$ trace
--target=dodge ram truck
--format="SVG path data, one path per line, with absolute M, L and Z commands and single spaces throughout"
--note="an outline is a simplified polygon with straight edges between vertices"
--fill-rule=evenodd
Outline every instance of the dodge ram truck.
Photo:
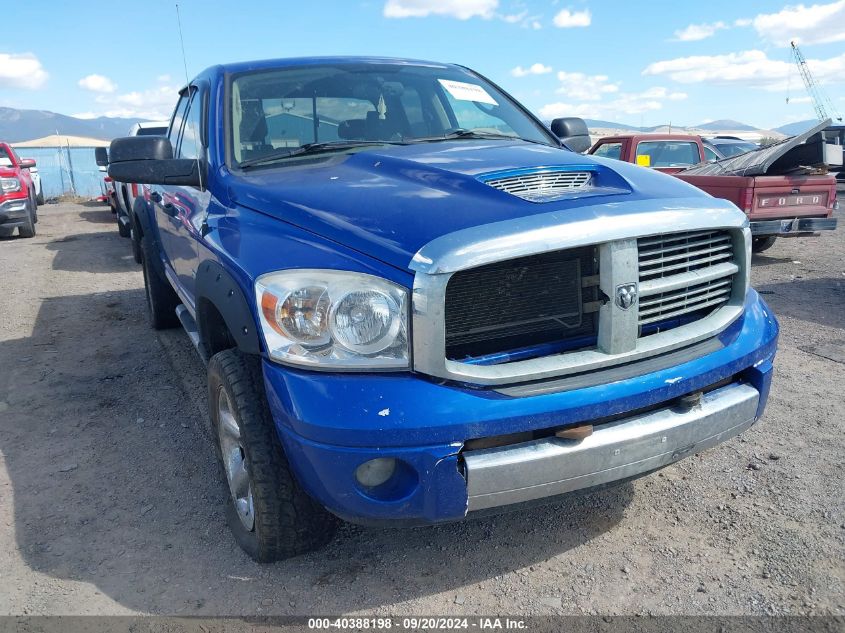
M 752 250 L 760 253 L 771 247 L 778 236 L 787 237 L 811 235 L 820 231 L 836 229 L 837 220 L 831 216 L 837 207 L 835 178 L 832 174 L 792 173 L 787 168 L 781 173 L 748 170 L 748 165 L 756 165 L 754 157 L 772 155 L 773 149 L 765 148 L 722 159 L 710 159 L 700 137 L 689 135 L 619 135 L 600 139 L 589 151 L 590 155 L 618 159 L 670 173 L 714 196 L 734 202 L 749 217 L 752 234 Z M 730 163 L 740 163 L 740 170 L 729 171 Z M 707 162 L 700 168 L 693 166 Z M 794 168 L 790 162 L 786 167 Z
M 769 392 L 779 326 L 772 312 L 748 283 L 751 240 L 747 217 L 731 203 L 710 196 L 676 178 L 617 161 L 583 156 L 567 148 L 583 121 L 558 118 L 549 129 L 497 85 L 461 65 L 379 58 L 309 58 L 226 64 L 204 70 L 182 90 L 166 136 L 119 138 L 110 143 L 109 174 L 118 182 L 147 183 L 149 208 L 138 216 L 147 304 L 153 329 L 182 325 L 207 365 L 209 411 L 227 494 L 226 518 L 237 542 L 257 561 L 271 561 L 319 547 L 331 538 L 338 518 L 365 524 L 423 524 L 459 520 L 470 515 L 512 509 L 647 474 L 738 435 L 760 420 Z

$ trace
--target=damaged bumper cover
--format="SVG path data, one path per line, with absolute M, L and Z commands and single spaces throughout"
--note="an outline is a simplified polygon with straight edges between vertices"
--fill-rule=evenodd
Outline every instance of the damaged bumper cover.
M 264 361 L 265 385 L 275 424 L 295 477 L 317 501 L 345 520 L 368 524 L 416 524 L 460 520 L 472 511 L 550 497 L 643 474 L 725 440 L 753 424 L 761 415 L 768 395 L 778 330 L 776 319 L 753 289 L 748 295 L 743 315 L 717 337 L 718 345 L 703 356 L 644 374 L 581 388 L 514 397 L 499 391 L 434 380 L 414 373 L 344 374 L 299 371 Z M 610 416 L 621 416 L 612 423 L 596 426 L 593 436 L 579 442 L 555 439 L 535 440 L 494 449 L 463 451 L 466 440 L 550 429 L 590 422 Z M 368 491 L 356 481 L 356 468 L 377 458 L 394 459 L 398 465 L 392 485 Z M 705 394 L 698 408 L 679 410 L 674 408 L 679 397 L 705 389 L 722 381 L 730 383 Z

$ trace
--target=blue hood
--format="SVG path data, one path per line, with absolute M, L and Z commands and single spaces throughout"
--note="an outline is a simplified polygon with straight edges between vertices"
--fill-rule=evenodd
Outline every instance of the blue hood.
M 519 141 L 460 140 L 375 148 L 348 154 L 319 155 L 302 159 L 291 159 L 272 167 L 230 175 L 236 182 L 229 190 L 237 193 L 235 203 L 275 217 L 407 271 L 413 256 L 423 245 L 442 235 L 473 226 L 535 214 L 620 201 L 653 198 L 688 198 L 707 194 L 673 177 L 618 161 L 593 158 L 562 149 Z M 502 171 L 537 167 L 598 165 L 620 176 L 630 190 L 623 193 L 582 194 L 576 197 L 544 203 L 532 203 L 482 183 L 477 176 Z

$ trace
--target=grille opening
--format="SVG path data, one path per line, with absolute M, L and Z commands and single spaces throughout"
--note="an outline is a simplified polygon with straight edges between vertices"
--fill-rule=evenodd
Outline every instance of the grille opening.
M 733 261 L 733 244 L 730 234 L 725 231 L 699 231 L 648 237 L 638 240 L 640 281 L 645 281 L 698 270 L 720 263 Z
M 711 278 L 697 283 L 694 277 L 684 286 L 640 297 L 638 309 L 639 313 L 640 337 L 667 330 L 704 318 L 727 303 L 732 295 L 735 273 L 733 240 L 729 232 L 724 230 L 705 230 L 645 237 L 638 240 L 639 274 L 639 283 L 648 282 L 651 286 L 656 282 L 670 284 L 680 276 L 693 272 L 709 274 Z
M 548 354 L 549 350 L 542 347 L 547 344 L 558 344 L 565 349 L 568 341 L 580 349 L 594 347 L 597 333 L 598 271 L 598 257 L 596 248 L 591 246 L 522 257 L 455 273 L 447 285 L 445 307 L 446 335 L 446 357 L 452 360 L 465 360 L 537 347 L 536 355 Z

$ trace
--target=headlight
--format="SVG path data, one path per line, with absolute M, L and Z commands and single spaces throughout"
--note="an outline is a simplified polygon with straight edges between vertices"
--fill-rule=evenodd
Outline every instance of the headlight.
M 345 271 L 303 269 L 275 272 L 260 276 L 255 283 L 256 298 L 264 338 L 270 357 L 281 362 L 319 368 L 354 369 L 406 369 L 409 364 L 407 327 L 408 291 L 403 287 L 375 276 Z
M 19 179 L 15 177 L 7 177 L 5 178 L 0 178 L 0 189 L 4 192 L 15 192 L 21 190 L 21 183 Z

